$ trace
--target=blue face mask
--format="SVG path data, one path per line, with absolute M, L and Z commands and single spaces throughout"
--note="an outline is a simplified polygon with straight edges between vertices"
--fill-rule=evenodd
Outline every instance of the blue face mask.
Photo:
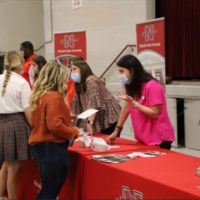
M 71 72 L 71 76 L 70 76 L 73 81 L 74 79 L 74 82 L 79 83 L 81 82 L 81 77 L 79 73 Z
M 130 82 L 128 78 L 125 74 L 120 74 L 118 77 L 121 82 L 121 83 L 125 85 L 130 84 Z

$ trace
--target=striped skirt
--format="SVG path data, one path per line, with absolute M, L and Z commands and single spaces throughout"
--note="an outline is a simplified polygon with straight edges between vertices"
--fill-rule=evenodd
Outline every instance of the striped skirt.
M 30 127 L 28 123 L 24 114 L 22 113 L 14 113 L 12 114 L 0 114 L 0 164 L 4 161 L 13 162 L 11 161 L 20 160 L 27 160 L 30 156 L 30 151 L 28 143 L 28 139 L 30 132 Z

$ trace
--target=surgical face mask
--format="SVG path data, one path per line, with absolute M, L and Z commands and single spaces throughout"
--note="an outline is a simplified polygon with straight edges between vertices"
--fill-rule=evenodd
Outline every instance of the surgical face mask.
M 74 82 L 79 83 L 81 82 L 81 77 L 79 73 L 71 72 L 71 76 L 70 76 L 72 80 L 73 78 Z
M 121 83 L 125 85 L 130 84 L 130 80 L 128 78 L 125 74 L 120 74 L 118 77 L 121 82 Z

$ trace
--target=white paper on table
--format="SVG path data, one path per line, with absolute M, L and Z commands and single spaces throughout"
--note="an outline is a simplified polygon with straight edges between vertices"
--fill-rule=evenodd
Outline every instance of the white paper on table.
M 96 144 L 108 146 L 108 145 L 103 138 L 101 138 L 93 137 L 92 139 L 94 144 Z
M 90 116 L 94 114 L 100 110 L 93 109 L 91 108 L 89 109 L 88 109 L 77 116 L 78 119 L 86 119 Z
M 86 147 L 90 147 L 91 145 L 92 140 L 90 136 L 84 135 L 82 136 L 77 138 L 75 141 L 79 141 L 82 142 L 85 146 Z
M 98 151 L 103 151 L 110 150 L 112 148 L 119 148 L 119 146 L 115 145 L 117 146 L 112 146 L 107 144 L 103 138 L 99 138 L 93 137 L 92 140 L 92 148 L 95 152 L 95 150 Z
M 121 147 L 118 145 L 108 145 L 108 149 L 119 148 Z
M 83 143 L 84 145 L 84 147 L 90 147 L 93 149 L 91 150 L 98 151 L 105 151 L 109 150 L 113 148 L 118 148 L 121 146 L 113 145 L 108 145 L 105 141 L 104 139 L 100 138 L 98 138 L 86 135 L 85 133 L 84 135 L 79 137 L 75 140 L 76 142 L 79 141 Z
M 155 157 L 155 155 L 149 155 L 142 152 L 134 152 L 126 155 L 131 158 L 136 157 Z
M 97 146 L 98 149 L 98 146 L 101 146 L 99 147 L 107 150 L 109 147 L 109 146 L 102 138 L 98 138 L 86 135 L 84 135 L 82 136 L 77 138 L 75 141 L 80 141 L 84 143 L 85 145 L 85 147 L 91 147 L 92 143 L 94 146 L 92 147 Z

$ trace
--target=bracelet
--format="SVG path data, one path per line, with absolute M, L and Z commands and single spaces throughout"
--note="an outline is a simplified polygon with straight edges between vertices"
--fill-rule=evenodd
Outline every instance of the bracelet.
M 120 126 L 116 126 L 115 129 L 118 129 L 121 133 L 121 130 L 124 128 Z

